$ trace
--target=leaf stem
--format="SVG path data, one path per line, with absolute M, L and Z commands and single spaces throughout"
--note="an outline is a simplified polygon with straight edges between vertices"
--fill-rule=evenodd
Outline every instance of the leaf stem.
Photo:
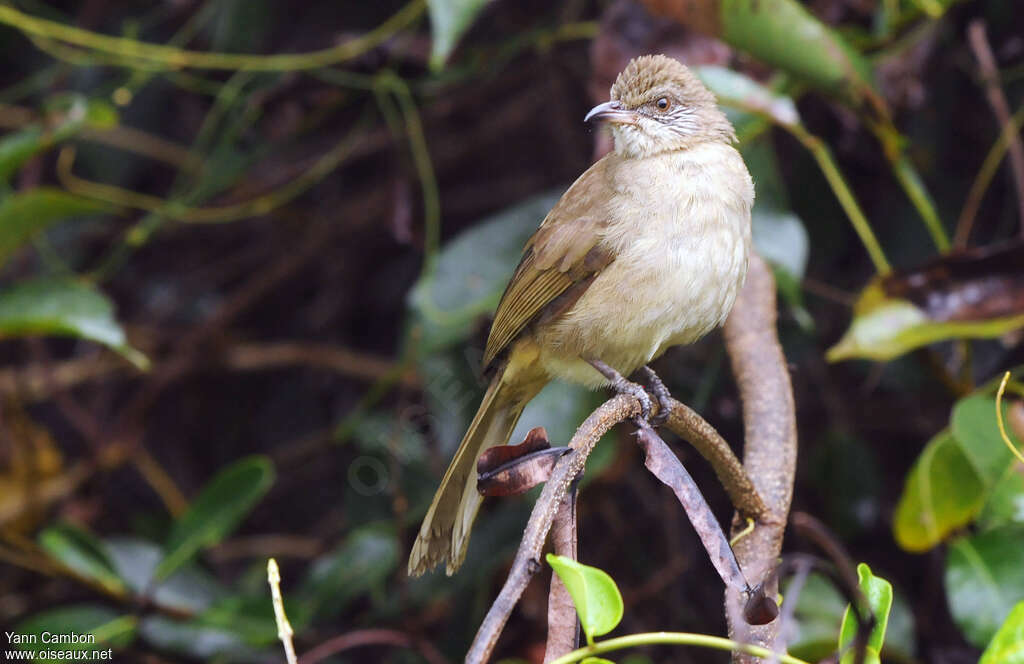
M 728 651 L 738 651 L 766 659 L 773 657 L 784 664 L 809 664 L 804 661 L 786 654 L 774 653 L 767 648 L 741 643 L 727 638 L 695 633 L 673 632 L 652 632 L 629 635 L 597 642 L 590 646 L 579 649 L 555 660 L 550 664 L 570 664 L 601 653 L 639 646 L 659 644 L 690 645 Z

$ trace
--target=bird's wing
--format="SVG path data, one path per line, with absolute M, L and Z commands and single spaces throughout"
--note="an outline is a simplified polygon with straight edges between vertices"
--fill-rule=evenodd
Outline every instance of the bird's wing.
M 596 275 L 614 259 L 614 253 L 600 241 L 608 218 L 604 205 L 610 194 L 607 172 L 609 158 L 605 157 L 592 166 L 565 193 L 527 243 L 520 262 L 499 303 L 487 342 L 483 362 L 486 369 L 530 323 L 539 318 L 552 318 L 569 309 L 583 293 Z

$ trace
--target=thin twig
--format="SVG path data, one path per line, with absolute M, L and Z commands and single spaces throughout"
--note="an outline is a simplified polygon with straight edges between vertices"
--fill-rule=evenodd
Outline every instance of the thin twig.
M 968 40 L 978 61 L 989 102 L 1000 125 L 1003 134 L 1007 139 L 1014 184 L 1017 192 L 1018 202 L 1020 233 L 1024 236 L 1024 145 L 1019 134 L 1014 128 L 1008 103 L 1000 84 L 998 67 L 987 38 L 984 20 L 976 19 L 968 26 Z
M 357 647 L 374 646 L 386 646 L 412 649 L 416 649 L 429 664 L 447 664 L 447 659 L 431 644 L 425 640 L 418 640 L 403 632 L 391 629 L 363 629 L 342 634 L 327 640 L 304 654 L 299 659 L 299 664 L 314 664 L 334 655 Z
M 734 551 L 751 584 L 757 584 L 773 566 L 781 550 L 786 515 L 791 502 L 797 451 L 795 408 L 788 368 L 776 332 L 776 291 L 772 271 L 758 255 L 751 254 L 746 284 L 725 326 L 725 339 L 742 401 L 745 430 L 744 466 L 756 489 L 774 515 L 772 522 L 758 522 L 752 532 L 735 543 Z M 738 640 L 769 647 L 774 643 L 780 621 L 774 620 L 766 625 L 751 627 L 739 618 L 740 595 L 734 589 L 726 589 L 726 611 L 732 637 Z M 739 662 L 755 662 L 752 656 L 737 652 L 733 658 Z M 734 532 L 743 529 L 742 515 L 737 513 L 733 526 Z M 776 588 L 765 588 L 770 596 Z
M 292 639 L 294 632 L 285 612 L 280 586 L 281 579 L 278 566 L 274 558 L 269 558 L 267 566 L 268 582 L 271 589 L 272 601 L 278 632 L 278 636 L 282 643 L 285 651 L 288 664 L 297 664 L 297 659 Z
M 587 458 L 600 438 L 617 423 L 640 414 L 640 405 L 637 399 L 623 394 L 607 401 L 590 415 L 577 430 L 569 444 L 573 451 L 560 458 L 533 509 L 507 579 L 480 626 L 465 660 L 469 664 L 482 664 L 488 661 L 506 622 L 529 581 L 541 568 L 540 556 L 545 541 L 562 499 L 570 488 L 572 481 L 583 469 Z

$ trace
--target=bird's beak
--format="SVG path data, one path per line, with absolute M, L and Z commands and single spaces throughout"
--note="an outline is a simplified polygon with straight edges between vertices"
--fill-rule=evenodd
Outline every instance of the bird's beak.
M 613 100 L 598 105 L 591 109 L 583 121 L 588 122 L 593 119 L 603 119 L 609 122 L 621 124 L 636 124 L 636 114 L 632 111 L 625 108 L 621 102 Z

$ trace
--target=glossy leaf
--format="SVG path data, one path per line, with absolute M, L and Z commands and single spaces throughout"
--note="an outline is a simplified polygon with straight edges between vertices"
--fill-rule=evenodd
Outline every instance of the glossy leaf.
M 99 584 L 113 594 L 123 594 L 127 590 L 125 583 L 118 575 L 103 543 L 85 530 L 69 524 L 59 524 L 42 531 L 39 536 L 39 545 L 58 561 L 78 574 Z
M 174 524 L 165 547 L 165 556 L 155 571 L 155 578 L 163 579 L 190 559 L 203 548 L 214 545 L 231 533 L 269 489 L 274 481 L 274 470 L 270 460 L 262 456 L 253 456 L 242 459 L 223 470 L 209 482 L 182 517 Z
M 145 641 L 159 649 L 205 661 L 218 657 L 237 662 L 254 662 L 263 660 L 259 650 L 247 644 L 242 636 L 226 629 L 206 626 L 195 620 L 181 621 L 162 616 L 150 616 L 142 620 L 139 626 L 139 634 Z
M 987 487 L 993 486 L 1003 475 L 1014 460 L 1012 454 L 1000 437 L 996 417 L 995 398 L 981 394 L 970 396 L 960 400 L 954 407 L 951 419 L 951 430 L 975 471 Z M 1008 434 L 1015 445 L 1020 447 L 1021 443 L 1009 429 Z M 1004 402 L 1003 407 L 1004 420 L 1008 407 Z
M 615 583 L 609 575 L 602 570 L 579 563 L 569 558 L 549 554 L 545 557 L 565 586 L 572 598 L 580 619 L 580 623 L 589 643 L 593 643 L 594 637 L 600 636 L 613 630 L 621 620 L 624 608 L 621 595 Z
M 985 500 L 985 484 L 974 469 L 955 438 L 946 429 L 929 442 L 909 472 L 904 489 L 896 509 L 893 527 L 896 541 L 903 549 L 913 552 L 923 552 L 933 547 L 953 531 L 969 523 L 980 512 Z
M 129 615 L 122 615 L 104 606 L 89 604 L 63 606 L 34 615 L 20 622 L 14 627 L 13 632 L 19 635 L 35 635 L 36 644 L 16 644 L 23 650 L 34 651 L 47 650 L 61 652 L 72 651 L 118 649 L 128 646 L 133 642 L 136 636 L 137 618 Z M 62 634 L 92 635 L 94 643 L 47 644 L 42 641 L 43 632 Z M 68 661 L 65 656 L 59 659 L 35 658 L 35 662 L 47 662 Z
M 446 244 L 440 252 L 434 271 L 415 285 L 408 296 L 418 353 L 426 355 L 465 340 L 482 317 L 492 314 L 521 256 L 523 246 L 564 191 L 560 189 L 527 200 L 475 225 Z
M 947 339 L 962 338 L 995 338 L 1024 326 L 1024 276 L 1019 267 L 1024 258 L 1024 243 L 1018 242 L 991 248 L 968 250 L 942 256 L 916 268 L 877 278 L 864 289 L 854 308 L 854 317 L 850 327 L 838 343 L 827 352 L 829 361 L 859 358 L 887 361 L 916 348 Z
M 875 620 L 875 624 L 866 642 L 866 663 L 879 663 L 890 612 L 893 602 L 893 592 L 892 585 L 884 579 L 873 575 L 867 564 L 861 562 L 857 567 L 859 587 Z M 858 627 L 857 621 L 851 607 L 847 604 L 842 623 L 839 639 L 839 652 L 842 653 L 840 664 L 852 664 L 855 660 L 855 653 L 852 648 Z
M 1018 462 L 1014 461 L 1008 463 L 1002 475 L 995 483 L 989 493 L 984 506 L 976 521 L 977 527 L 983 530 L 1012 525 L 1024 525 L 1024 466 Z
M 127 345 L 124 332 L 115 319 L 113 305 L 103 294 L 88 284 L 66 279 L 39 279 L 22 282 L 0 292 L 0 338 L 37 335 L 71 336 L 101 343 L 116 351 L 139 367 L 146 367 L 148 362 L 144 356 Z
M 985 648 L 1015 606 L 1024 595 L 1024 528 L 1008 527 L 956 539 L 950 545 L 946 563 L 945 586 L 951 614 L 967 640 L 979 648 Z
M 110 210 L 110 206 L 50 187 L 38 187 L 24 192 L 0 198 L 0 266 L 21 246 L 35 234 L 58 221 L 72 217 L 87 215 Z
M 432 44 L 430 60 L 430 65 L 435 71 L 443 68 L 446 60 L 455 47 L 458 41 L 471 25 L 475 17 L 486 4 L 486 0 L 428 0 L 428 8 L 431 24 Z
M 1024 601 L 1020 601 L 1012 610 L 986 648 L 978 664 L 1024 664 Z
M 204 611 L 225 596 L 226 591 L 211 575 L 193 564 L 185 564 L 159 583 L 155 583 L 155 571 L 164 554 L 162 548 L 144 539 L 126 536 L 105 538 L 102 543 L 117 574 L 134 593 L 145 598 L 156 606 L 173 611 L 192 614 Z

